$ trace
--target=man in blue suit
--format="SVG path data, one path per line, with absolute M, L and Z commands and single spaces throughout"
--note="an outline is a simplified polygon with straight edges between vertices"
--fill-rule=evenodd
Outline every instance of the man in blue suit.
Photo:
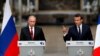
M 83 41 L 82 40 L 84 41 L 85 39 L 85 41 L 88 40 L 93 40 L 92 34 L 89 26 L 85 24 L 83 24 L 83 18 L 80 14 L 76 14 L 74 17 L 74 22 L 75 24 L 69 28 L 68 33 L 67 32 L 64 36 L 64 41 L 66 41 L 71 40 L 71 39 L 76 41 L 77 40 Z

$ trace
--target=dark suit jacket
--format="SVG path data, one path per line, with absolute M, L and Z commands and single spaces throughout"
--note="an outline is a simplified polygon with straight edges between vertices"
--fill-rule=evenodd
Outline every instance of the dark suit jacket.
M 78 40 L 82 41 L 80 40 L 93 40 L 92 34 L 89 26 L 84 24 L 82 24 L 82 33 L 80 39 L 79 37 L 78 30 L 77 32 L 77 27 L 75 25 L 69 28 L 68 34 L 65 36 L 64 37 L 64 41 L 70 40 L 72 37 L 72 40 L 76 40 L 74 41 Z
M 25 27 L 24 27 L 21 29 L 20 38 L 21 41 L 26 41 L 30 40 L 31 42 L 31 40 L 37 40 L 35 41 L 41 40 L 45 40 L 44 34 L 42 30 L 43 29 L 39 27 L 35 27 L 34 38 L 35 39 L 32 39 L 31 35 L 30 34 L 29 27 L 27 26 Z

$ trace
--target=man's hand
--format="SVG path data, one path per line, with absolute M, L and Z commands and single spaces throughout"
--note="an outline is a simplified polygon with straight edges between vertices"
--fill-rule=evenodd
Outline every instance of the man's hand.
M 65 37 L 68 31 L 67 27 L 63 25 L 62 27 L 62 31 L 64 35 Z

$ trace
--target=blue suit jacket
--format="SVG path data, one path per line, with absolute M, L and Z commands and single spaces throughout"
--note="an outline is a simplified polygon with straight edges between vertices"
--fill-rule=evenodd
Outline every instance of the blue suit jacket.
M 92 34 L 89 26 L 84 24 L 82 24 L 82 33 L 80 38 L 79 36 L 76 25 L 73 26 L 69 28 L 68 34 L 65 36 L 64 37 L 64 41 L 70 40 L 72 37 L 72 40 L 76 40 L 74 41 L 78 40 L 82 41 L 80 40 L 93 40 Z

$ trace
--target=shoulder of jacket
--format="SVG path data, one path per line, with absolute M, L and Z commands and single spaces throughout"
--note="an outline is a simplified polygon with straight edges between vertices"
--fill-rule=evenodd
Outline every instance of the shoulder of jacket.
M 20 29 L 27 29 L 28 27 L 29 26 L 25 26 Z
M 35 26 L 35 28 L 39 29 L 43 29 L 41 27 L 37 26 Z

